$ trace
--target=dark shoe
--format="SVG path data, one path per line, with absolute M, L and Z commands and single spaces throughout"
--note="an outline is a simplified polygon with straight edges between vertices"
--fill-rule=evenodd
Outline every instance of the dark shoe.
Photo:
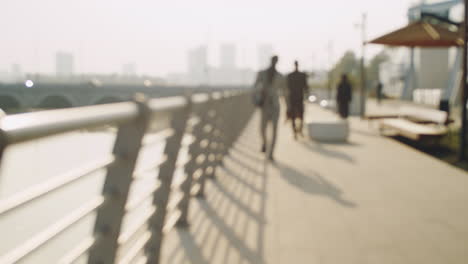
M 266 152 L 266 147 L 264 143 L 261 148 L 261 152 L 264 153 Z
M 269 155 L 268 159 L 269 161 L 274 163 L 275 161 L 274 157 L 271 155 Z

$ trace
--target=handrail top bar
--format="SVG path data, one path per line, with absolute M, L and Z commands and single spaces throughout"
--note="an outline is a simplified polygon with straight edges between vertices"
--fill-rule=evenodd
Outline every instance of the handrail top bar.
M 179 96 L 164 98 L 158 98 L 149 100 L 148 104 L 152 112 L 161 111 L 168 111 L 177 109 L 186 106 L 189 98 L 193 104 L 200 104 L 208 102 L 210 98 L 210 95 L 205 93 L 200 93 L 189 96 Z
M 215 92 L 211 94 L 211 95 L 214 100 L 218 100 L 222 98 L 222 93 L 220 92 Z
M 159 98 L 151 99 L 148 101 L 148 105 L 150 109 L 151 112 L 169 111 L 178 109 L 188 105 L 188 99 L 182 96 L 175 96 L 173 97 Z
M 104 125 L 114 125 L 127 122 L 137 117 L 139 113 L 139 106 L 133 102 L 124 102 L 120 103 L 116 103 L 56 110 L 48 110 L 31 113 L 18 114 L 7 116 L 0 120 L 0 142 L 4 146 L 57 134 L 69 132 L 80 129 L 84 129 L 96 127 Z M 150 99 L 147 103 L 149 109 L 153 114 L 157 112 L 167 112 L 183 108 L 188 105 L 189 98 L 195 104 L 202 104 L 210 101 L 210 96 L 215 100 L 236 95 L 236 93 L 231 91 L 221 91 L 219 92 L 194 94 L 189 97 L 186 96 L 177 96 L 171 97 Z
M 199 93 L 201 94 L 196 94 L 191 97 L 192 103 L 195 104 L 199 104 L 208 102 L 210 99 L 210 95 L 205 93 Z
M 66 109 L 41 111 L 32 113 L 19 114 L 7 116 L 0 120 L 0 131 L 2 135 L 3 144 L 10 144 L 22 142 L 43 137 L 72 131 L 80 129 L 84 129 L 96 127 L 104 125 L 111 125 L 128 122 L 138 116 L 138 108 L 137 104 L 130 102 L 118 103 L 80 107 Z

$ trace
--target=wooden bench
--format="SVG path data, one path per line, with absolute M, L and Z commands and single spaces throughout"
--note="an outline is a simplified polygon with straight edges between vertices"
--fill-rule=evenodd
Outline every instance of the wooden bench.
M 447 112 L 433 109 L 409 106 L 404 106 L 400 108 L 398 117 L 381 119 L 379 128 L 381 132 L 390 131 L 395 135 L 399 135 L 416 141 L 437 140 L 443 137 L 449 132 L 448 127 L 449 121 Z

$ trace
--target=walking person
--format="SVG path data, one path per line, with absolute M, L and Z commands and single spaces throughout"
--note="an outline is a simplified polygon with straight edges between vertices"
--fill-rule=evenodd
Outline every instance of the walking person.
M 338 84 L 337 93 L 336 99 L 338 108 L 338 112 L 341 118 L 345 119 L 348 117 L 349 113 L 349 105 L 352 99 L 352 87 L 350 83 L 346 74 L 343 74 L 341 77 L 340 83 Z
M 303 72 L 299 71 L 299 65 L 298 61 L 294 61 L 295 70 L 287 75 L 288 100 L 289 100 L 287 112 L 287 115 L 291 120 L 294 138 L 297 140 L 297 136 L 299 135 L 303 137 L 303 128 L 304 106 L 304 94 L 308 92 L 307 75 Z M 296 121 L 299 121 L 299 124 L 296 124 Z
M 260 133 L 262 142 L 261 151 L 267 154 L 268 160 L 275 161 L 273 156 L 277 135 L 277 131 L 280 108 L 279 96 L 283 92 L 284 86 L 284 77 L 275 69 L 279 58 L 276 56 L 271 57 L 271 63 L 268 68 L 258 73 L 255 83 L 255 89 L 258 96 L 260 98 L 257 103 L 261 110 L 261 122 Z M 272 126 L 273 134 L 270 142 L 267 141 L 266 132 L 268 124 Z
M 378 104 L 380 104 L 383 96 L 383 86 L 381 82 L 379 80 L 376 87 L 376 95 Z

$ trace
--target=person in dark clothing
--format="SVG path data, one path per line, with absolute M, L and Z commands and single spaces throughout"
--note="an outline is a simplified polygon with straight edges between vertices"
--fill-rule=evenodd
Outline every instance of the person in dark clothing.
M 304 94 L 308 92 L 307 75 L 303 72 L 299 71 L 299 67 L 298 60 L 294 62 L 295 69 L 292 73 L 288 74 L 287 78 L 288 98 L 288 104 L 287 115 L 289 119 L 291 119 L 294 138 L 297 139 L 297 135 L 303 136 L 303 126 L 304 104 Z M 298 119 L 299 123 L 296 127 L 296 122 Z
M 338 84 L 336 100 L 337 100 L 338 112 L 340 116 L 340 117 L 345 119 L 348 117 L 349 113 L 349 105 L 352 99 L 352 87 L 350 83 L 346 74 L 341 75 L 341 80 L 339 84 Z
M 377 83 L 376 90 L 376 95 L 378 104 L 380 104 L 383 96 L 382 92 L 383 88 L 383 86 L 381 82 L 380 81 Z

